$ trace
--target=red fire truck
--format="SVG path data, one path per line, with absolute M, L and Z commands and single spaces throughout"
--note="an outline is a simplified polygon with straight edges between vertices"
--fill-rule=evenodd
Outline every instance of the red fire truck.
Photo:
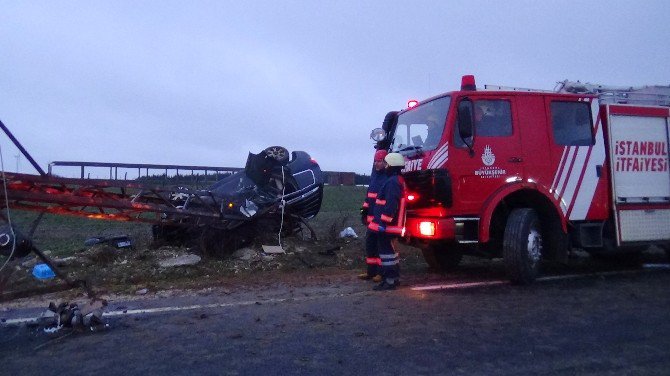
M 421 248 L 430 267 L 445 270 L 458 266 L 463 253 L 503 259 L 507 274 L 514 283 L 528 284 L 537 277 L 541 260 L 566 261 L 571 248 L 578 247 L 592 254 L 637 253 L 652 243 L 667 248 L 670 243 L 670 191 L 669 152 L 670 86 L 650 86 L 634 88 L 618 88 L 564 81 L 553 91 L 548 91 L 486 86 L 483 90 L 476 88 L 474 76 L 464 76 L 460 90 L 443 94 L 421 101 L 411 101 L 405 110 L 388 113 L 381 128 L 374 129 L 370 137 L 377 142 L 376 148 L 402 153 L 407 161 L 403 173 L 408 189 L 404 241 Z

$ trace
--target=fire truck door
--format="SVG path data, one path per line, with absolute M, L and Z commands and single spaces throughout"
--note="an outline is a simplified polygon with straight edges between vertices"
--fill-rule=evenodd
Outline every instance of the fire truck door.
M 458 177 L 458 194 L 466 211 L 478 212 L 481 208 L 481 203 L 494 191 L 505 184 L 523 177 L 523 161 L 520 144 L 519 133 L 514 114 L 514 102 L 512 98 L 502 97 L 487 97 L 483 99 L 473 99 L 475 133 L 473 145 L 474 153 L 470 156 L 467 147 L 457 147 L 455 152 L 459 155 L 458 169 L 454 171 Z M 463 146 L 458 141 L 457 135 L 456 146 Z
M 610 105 L 607 107 L 609 152 L 612 181 L 612 198 L 614 206 L 617 241 L 618 245 L 629 242 L 664 240 L 670 239 L 670 208 L 669 133 L 670 109 L 661 107 L 642 107 Z

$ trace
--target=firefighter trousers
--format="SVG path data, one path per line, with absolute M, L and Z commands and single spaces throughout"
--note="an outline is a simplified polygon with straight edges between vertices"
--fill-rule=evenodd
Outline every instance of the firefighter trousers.
M 398 282 L 399 276 L 399 255 L 396 250 L 397 236 L 384 233 L 377 233 L 377 243 L 379 255 L 381 262 L 381 267 L 382 275 L 387 283 L 394 283 Z
M 380 266 L 381 262 L 379 255 L 378 248 L 378 233 L 367 229 L 365 243 L 366 259 L 365 259 L 367 267 L 367 275 L 371 277 L 381 274 Z

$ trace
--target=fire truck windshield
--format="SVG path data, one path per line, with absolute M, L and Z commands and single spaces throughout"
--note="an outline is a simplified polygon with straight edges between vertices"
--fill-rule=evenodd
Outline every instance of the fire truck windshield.
M 403 112 L 399 115 L 394 134 L 391 135 L 393 140 L 391 148 L 393 152 L 403 152 L 403 154 L 412 154 L 412 151 L 416 152 L 434 150 L 438 145 L 443 133 L 451 99 L 450 96 L 444 96 L 419 105 Z

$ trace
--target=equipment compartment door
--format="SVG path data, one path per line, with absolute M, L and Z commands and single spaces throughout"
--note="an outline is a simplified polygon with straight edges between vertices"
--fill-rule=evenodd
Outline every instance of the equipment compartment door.
M 607 105 L 609 154 L 612 183 L 612 198 L 615 211 L 617 238 L 618 245 L 630 242 L 670 239 L 670 178 L 668 149 L 669 143 L 669 131 L 670 109 L 661 107 L 640 107 L 616 105 Z

